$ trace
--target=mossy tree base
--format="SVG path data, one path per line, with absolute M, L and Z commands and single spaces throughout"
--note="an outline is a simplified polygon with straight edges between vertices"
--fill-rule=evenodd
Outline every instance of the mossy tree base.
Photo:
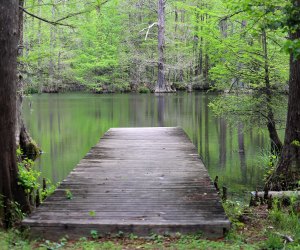
M 20 133 L 20 145 L 19 145 L 24 155 L 30 159 L 34 160 L 41 154 L 41 150 L 36 143 L 30 136 L 27 130 L 24 125 L 22 125 Z
M 280 169 L 276 169 L 273 174 L 271 174 L 267 181 L 265 185 L 268 190 L 278 191 L 293 190 L 299 187 L 300 174 L 299 169 L 294 165 L 288 169 L 284 171 L 280 171 Z

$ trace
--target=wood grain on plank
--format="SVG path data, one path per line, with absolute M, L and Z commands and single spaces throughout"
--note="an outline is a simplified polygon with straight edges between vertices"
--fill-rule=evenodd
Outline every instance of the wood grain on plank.
M 133 233 L 142 236 L 146 236 L 152 233 L 193 233 L 201 231 L 209 237 L 222 237 L 225 230 L 229 228 L 230 224 L 225 214 L 219 197 L 209 177 L 208 173 L 195 148 L 181 128 L 120 128 L 109 130 L 81 161 L 61 184 L 54 194 L 47 198 L 41 206 L 22 222 L 24 226 L 29 226 L 32 234 L 49 239 L 58 239 L 65 235 L 75 237 L 90 236 L 90 230 L 96 230 L 101 234 L 117 234 L 120 230 L 127 234 Z M 73 195 L 72 199 L 68 199 L 66 193 L 68 189 Z

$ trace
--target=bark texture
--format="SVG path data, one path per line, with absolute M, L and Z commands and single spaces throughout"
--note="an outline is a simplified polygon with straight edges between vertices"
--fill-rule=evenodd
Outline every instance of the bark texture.
M 173 92 L 171 88 L 172 87 L 167 86 L 165 78 L 165 56 L 164 52 L 165 48 L 165 6 L 166 0 L 158 0 L 158 53 L 159 57 L 158 62 L 158 78 L 157 85 L 155 89 L 155 93 Z
M 267 184 L 270 188 L 275 190 L 282 189 L 286 189 L 290 188 L 299 180 L 300 174 L 300 57 L 296 58 L 295 57 L 293 52 L 291 52 L 290 59 L 290 70 L 289 91 L 288 110 L 286 128 L 285 135 L 285 139 L 279 162 L 275 171 L 268 181 Z M 300 39 L 300 28 L 290 34 L 290 39 L 293 40 Z M 300 8 L 300 0 L 293 0 L 292 2 L 296 8 Z
M 16 143 L 22 150 L 25 155 L 30 158 L 34 159 L 40 154 L 40 150 L 30 136 L 26 128 L 24 121 L 22 117 L 22 111 L 23 93 L 24 83 L 22 75 L 22 70 L 23 66 L 20 62 L 18 65 L 19 70 L 18 74 L 17 87 L 16 110 L 16 120 L 15 133 Z M 15 48 L 18 48 L 17 53 L 18 57 L 23 55 L 23 43 L 24 45 L 23 38 L 23 12 L 21 8 L 18 8 L 18 46 Z M 24 0 L 19 0 L 19 6 L 24 7 Z
M 1 212 L 1 218 L 4 226 L 9 226 L 12 215 L 12 202 L 17 201 L 25 210 L 29 207 L 26 201 L 24 190 L 18 185 L 17 180 L 18 173 L 16 161 L 16 142 L 15 138 L 16 116 L 16 99 L 17 67 L 18 24 L 18 8 L 19 0 L 13 0 L 7 1 L 5 0 L 0 0 L 0 30 L 1 32 L 0 41 L 0 122 L 0 193 L 4 208 Z

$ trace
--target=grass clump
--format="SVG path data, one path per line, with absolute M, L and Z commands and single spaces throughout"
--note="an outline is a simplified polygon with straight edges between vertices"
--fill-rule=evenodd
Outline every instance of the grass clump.
M 36 243 L 34 242 L 29 242 L 24 236 L 24 234 L 17 230 L 13 230 L 7 231 L 0 230 L 0 248 L 4 250 L 12 250 L 10 249 L 19 250 L 30 250 L 35 248 L 34 244 Z
M 277 243 L 279 246 L 278 239 L 280 237 L 283 248 L 288 244 L 289 249 L 300 249 L 300 212 L 297 208 L 299 203 L 299 198 L 293 197 L 289 198 L 290 203 L 289 206 L 284 206 L 281 200 L 275 199 L 274 202 L 273 209 L 270 211 L 268 219 L 269 219 L 273 226 L 272 234 L 269 236 L 269 240 L 276 245 Z M 286 199 L 281 199 L 284 201 Z

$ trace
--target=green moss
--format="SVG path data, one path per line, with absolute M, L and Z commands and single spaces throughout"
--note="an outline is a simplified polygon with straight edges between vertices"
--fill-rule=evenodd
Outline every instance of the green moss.
M 26 155 L 31 159 L 35 160 L 41 153 L 41 151 L 36 142 L 35 141 L 31 141 L 31 142 L 27 144 L 25 149 L 23 149 L 23 150 L 25 154 Z

